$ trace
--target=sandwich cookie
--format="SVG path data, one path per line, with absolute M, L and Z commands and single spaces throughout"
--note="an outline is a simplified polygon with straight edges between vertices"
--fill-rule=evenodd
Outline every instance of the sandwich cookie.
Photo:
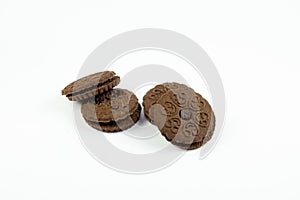
M 106 132 L 116 132 L 128 129 L 132 126 L 138 121 L 140 117 L 141 107 L 136 96 L 131 92 L 125 89 L 114 89 L 103 94 L 95 96 L 95 98 L 88 101 L 82 104 L 81 108 L 81 112 L 84 119 L 90 126 L 98 130 Z
M 71 83 L 65 87 L 62 91 L 62 95 L 66 95 L 67 98 L 71 101 L 82 101 L 86 100 L 90 98 L 94 98 L 95 96 L 106 92 L 110 90 L 114 87 L 119 84 L 120 80 L 120 77 L 115 75 L 115 72 L 111 71 L 103 71 L 105 72 L 100 72 L 78 79 L 78 80 Z

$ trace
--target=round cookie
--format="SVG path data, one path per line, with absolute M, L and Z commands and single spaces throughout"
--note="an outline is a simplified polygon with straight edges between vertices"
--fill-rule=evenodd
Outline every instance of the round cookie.
M 62 95 L 66 95 L 67 98 L 71 101 L 83 101 L 93 97 L 99 94 L 101 94 L 110 90 L 114 87 L 119 84 L 120 80 L 120 77 L 115 75 L 115 72 L 109 71 L 103 71 L 105 72 L 100 72 L 78 79 L 78 80 L 71 83 L 65 87 L 62 91 Z
M 138 100 L 135 94 L 125 89 L 114 89 L 102 95 L 96 96 L 95 99 L 83 104 L 82 105 L 81 110 L 84 117 L 86 119 L 89 121 L 98 122 L 107 122 L 120 120 L 125 118 L 133 113 L 138 107 Z
M 199 147 L 206 143 L 211 137 L 213 133 L 215 124 L 215 117 L 211 107 L 207 101 L 199 94 L 194 92 L 191 88 L 181 87 L 175 90 L 170 90 L 161 96 L 152 110 L 149 114 L 153 124 L 157 125 L 160 130 L 162 134 L 167 140 L 176 145 L 182 147 L 186 149 L 194 149 Z
M 81 107 L 81 112 L 85 120 L 88 124 L 94 128 L 108 132 L 114 132 L 124 130 L 130 127 L 137 122 L 140 116 L 141 106 L 139 105 L 137 97 L 131 92 L 127 90 L 123 89 L 114 89 L 104 94 L 96 96 L 95 99 L 92 99 L 87 102 L 83 103 Z
M 106 123 L 96 122 L 85 120 L 87 123 L 87 124 L 96 129 L 100 131 L 109 132 L 117 132 L 125 130 L 133 126 L 139 119 L 140 118 L 141 106 L 139 105 L 137 110 L 131 115 L 130 116 L 123 119 L 117 121 L 113 121 Z

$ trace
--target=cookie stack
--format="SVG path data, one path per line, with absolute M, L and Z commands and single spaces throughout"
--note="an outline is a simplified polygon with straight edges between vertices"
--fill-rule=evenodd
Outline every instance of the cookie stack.
M 191 88 L 183 84 L 174 83 L 165 83 L 157 85 L 146 93 L 143 98 L 144 115 L 147 120 L 158 128 L 163 136 L 171 143 L 181 148 L 189 150 L 198 148 L 204 145 L 207 141 L 211 139 L 215 126 L 215 116 L 210 105 L 207 100 L 197 93 Z M 111 71 L 104 71 L 84 77 L 66 86 L 62 91 L 62 95 L 65 95 L 71 101 L 77 101 L 81 103 L 81 111 L 83 118 L 89 126 L 95 129 L 106 132 L 117 132 L 128 129 L 138 121 L 140 117 L 141 107 L 135 94 L 128 90 L 119 88 L 114 89 L 120 82 L 120 77 Z
M 141 107 L 136 96 L 130 91 L 123 89 L 113 89 L 120 81 L 120 77 L 115 75 L 115 73 L 111 71 L 104 71 L 87 76 L 71 83 L 62 90 L 62 95 L 65 95 L 71 101 L 77 101 L 81 103 L 81 112 L 84 119 L 90 126 L 98 130 L 106 132 L 118 132 L 129 128 L 135 124 L 140 118 Z
M 163 136 L 173 144 L 185 149 L 189 150 L 198 148 L 205 144 L 212 136 L 215 126 L 215 116 L 210 105 L 207 100 L 197 93 L 191 88 L 185 85 L 177 83 L 165 83 L 156 86 L 148 91 L 143 98 L 144 115 L 148 121 L 157 126 Z

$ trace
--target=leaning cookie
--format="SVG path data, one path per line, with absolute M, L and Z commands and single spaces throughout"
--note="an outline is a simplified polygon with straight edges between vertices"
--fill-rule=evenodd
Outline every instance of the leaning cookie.
M 199 94 L 187 86 L 174 83 L 171 85 L 176 86 L 168 89 L 160 93 L 156 99 L 152 98 L 153 102 L 150 102 L 151 106 L 149 106 L 147 114 L 152 123 L 158 127 L 162 135 L 171 143 L 181 148 L 189 150 L 198 148 L 204 145 L 208 141 L 210 140 L 213 134 L 215 126 L 215 117 L 212 109 L 209 103 Z M 149 104 L 149 100 L 144 103 L 144 105 Z M 149 93 L 153 93 L 153 91 Z
M 92 127 L 98 130 L 106 132 L 116 132 L 128 129 L 136 123 L 140 119 L 141 106 L 139 105 L 137 97 L 131 92 L 127 90 L 123 89 L 115 89 L 103 94 L 97 96 L 89 101 L 82 104 L 81 111 L 83 117 L 88 124 Z
M 101 94 L 110 90 L 114 87 L 119 84 L 120 80 L 120 77 L 115 75 L 115 73 L 111 71 L 103 71 L 105 72 L 100 72 L 78 79 L 78 80 L 71 83 L 65 87 L 62 91 L 62 95 L 66 95 L 67 98 L 71 101 L 83 101 L 93 97 L 97 95 Z

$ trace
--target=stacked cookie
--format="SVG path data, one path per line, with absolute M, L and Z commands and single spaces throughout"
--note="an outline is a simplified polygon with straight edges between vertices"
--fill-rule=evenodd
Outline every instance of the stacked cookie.
M 66 95 L 67 98 L 71 101 L 82 101 L 87 100 L 93 98 L 97 95 L 100 95 L 110 90 L 114 87 L 120 83 L 120 77 L 115 75 L 115 73 L 111 71 L 103 71 L 105 72 L 100 72 L 78 79 L 78 80 L 71 83 L 65 87 L 62 91 L 62 95 Z
M 81 106 L 81 110 L 83 117 L 88 124 L 92 127 L 98 130 L 108 132 L 116 132 L 121 131 L 127 129 L 135 124 L 139 119 L 141 110 L 141 106 L 139 105 L 137 97 L 131 92 L 127 90 L 123 89 L 114 89 L 102 95 L 96 97 L 94 101 L 89 101 Z
M 211 107 L 207 100 L 202 97 L 202 96 L 186 85 L 175 83 L 165 83 L 156 86 L 148 91 L 143 98 L 144 115 L 151 123 L 157 126 L 164 137 L 173 144 L 187 150 L 198 148 L 205 144 L 212 136 L 215 125 L 215 117 Z
M 118 132 L 129 128 L 135 124 L 139 120 L 141 109 L 141 107 L 136 96 L 130 91 L 123 89 L 113 89 L 120 81 L 120 77 L 115 75 L 115 73 L 111 71 L 104 71 L 87 76 L 71 83 L 62 90 L 62 95 L 66 95 L 67 98 L 72 101 L 77 101 L 81 103 L 81 112 L 84 119 L 92 128 L 106 132 Z

